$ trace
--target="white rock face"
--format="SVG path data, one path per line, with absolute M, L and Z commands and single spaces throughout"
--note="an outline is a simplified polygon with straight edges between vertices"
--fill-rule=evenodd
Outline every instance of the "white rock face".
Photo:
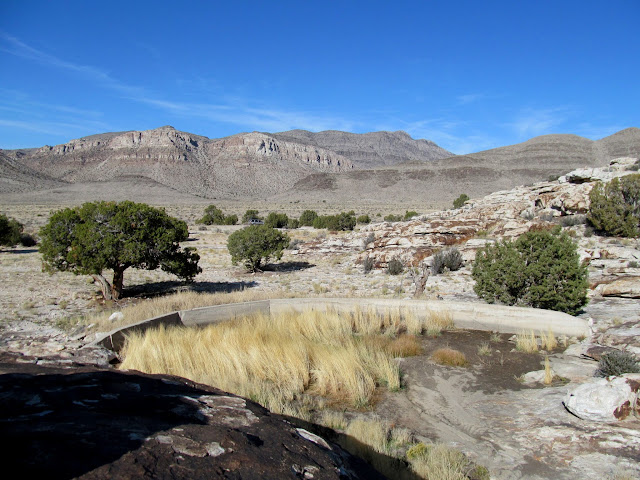
M 118 322 L 124 320 L 124 314 L 121 312 L 113 312 L 115 313 L 111 314 L 108 320 L 112 322 Z
M 626 374 L 621 376 L 604 378 L 595 378 L 577 387 L 566 395 L 564 406 L 572 413 L 582 419 L 598 422 L 616 422 L 627 418 L 637 412 L 640 407 L 638 392 L 640 388 L 640 374 Z

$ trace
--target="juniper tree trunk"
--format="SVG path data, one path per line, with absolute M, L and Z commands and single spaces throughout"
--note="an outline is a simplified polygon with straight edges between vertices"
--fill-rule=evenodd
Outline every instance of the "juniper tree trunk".
M 111 294 L 113 300 L 119 300 L 121 296 L 123 288 L 124 268 L 115 268 L 114 271 L 113 279 L 111 287 Z
M 103 275 L 99 274 L 95 274 L 91 276 L 93 277 L 95 283 L 99 285 L 104 299 L 107 300 L 113 300 L 112 293 L 112 286 L 106 279 Z

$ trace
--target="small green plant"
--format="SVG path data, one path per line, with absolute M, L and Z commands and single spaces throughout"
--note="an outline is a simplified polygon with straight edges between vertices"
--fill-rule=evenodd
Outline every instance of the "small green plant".
M 491 355 L 492 351 L 491 347 L 489 343 L 486 342 L 481 344 L 478 348 L 478 355 L 481 356 L 487 356 Z
M 365 215 L 361 215 L 356 218 L 358 224 L 369 224 L 371 221 L 371 219 L 368 214 L 367 216 L 365 213 Z
M 628 262 L 628 268 L 639 268 L 640 266 L 639 262 L 634 260 Z
M 640 373 L 640 362 L 636 359 L 634 355 L 628 352 L 620 351 L 612 351 L 601 356 L 595 376 L 602 377 L 621 375 L 625 373 Z
M 619 178 L 615 178 L 606 184 L 599 183 L 594 186 L 589 195 L 590 205 L 587 220 L 595 229 L 605 235 L 628 237 L 637 237 L 640 233 L 640 174 L 632 174 Z
M 455 209 L 460 208 L 470 199 L 468 195 L 463 193 L 457 198 L 453 201 L 453 206 Z
M 387 273 L 390 275 L 397 275 L 401 274 L 404 270 L 404 266 L 402 262 L 398 259 L 397 258 L 393 258 L 388 262 L 387 269 Z
M 269 213 L 264 222 L 264 225 L 269 227 L 276 228 L 286 228 L 289 222 L 289 219 L 287 215 L 283 213 L 273 212 Z
M 455 247 L 444 251 L 437 252 L 433 257 L 431 270 L 435 276 L 443 273 L 446 271 L 458 271 L 464 264 L 460 251 Z

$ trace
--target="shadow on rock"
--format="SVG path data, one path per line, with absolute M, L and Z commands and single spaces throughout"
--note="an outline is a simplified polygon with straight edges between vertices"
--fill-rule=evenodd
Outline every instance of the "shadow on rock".
M 19 363 L 7 353 L 0 356 L 0 432 L 6 441 L 3 451 L 5 461 L 24 478 L 48 478 L 52 479 L 155 478 L 190 479 L 235 478 L 249 479 L 278 478 L 355 479 L 383 478 L 363 462 L 334 445 L 315 440 L 283 419 L 248 400 L 176 377 L 84 367 L 72 369 Z

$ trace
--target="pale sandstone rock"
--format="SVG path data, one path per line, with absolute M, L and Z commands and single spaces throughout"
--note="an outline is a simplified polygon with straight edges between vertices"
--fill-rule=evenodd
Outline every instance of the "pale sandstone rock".
M 640 276 L 627 276 L 613 281 L 610 283 L 599 285 L 597 288 L 600 294 L 605 297 L 610 296 L 633 298 L 640 298 Z
M 638 392 L 640 388 L 640 374 L 626 374 L 621 376 L 604 378 L 595 378 L 577 387 L 568 393 L 564 402 L 565 407 L 572 413 L 582 419 L 598 422 L 615 422 L 626 419 L 633 415 L 640 407 Z

